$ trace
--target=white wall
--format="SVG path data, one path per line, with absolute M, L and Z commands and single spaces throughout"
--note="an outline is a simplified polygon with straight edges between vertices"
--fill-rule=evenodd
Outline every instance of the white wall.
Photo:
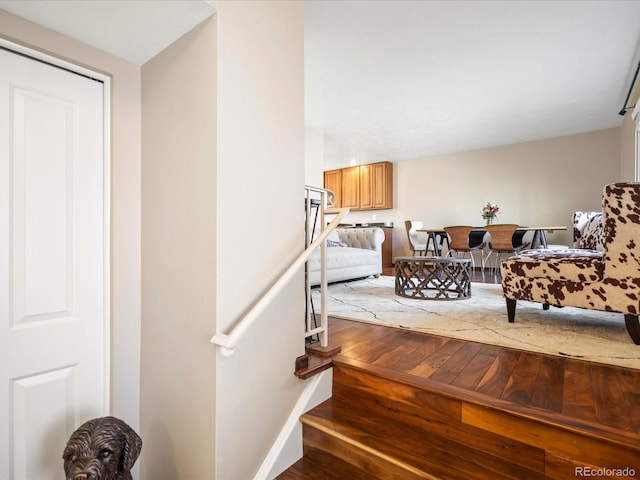
M 488 200 L 501 206 L 500 222 L 528 225 L 568 226 L 568 231 L 547 235 L 549 243 L 569 245 L 571 241 L 571 216 L 575 210 L 600 210 L 602 190 L 605 184 L 621 180 L 620 128 L 593 132 L 436 157 L 394 163 L 394 209 L 351 213 L 346 220 L 350 222 L 372 222 L 374 213 L 377 221 L 394 221 L 393 242 L 393 256 L 406 255 L 410 253 L 404 225 L 405 220 L 421 220 L 427 226 L 441 227 L 445 225 L 462 224 L 478 225 L 484 223 L 479 212 Z
M 196 480 L 214 478 L 215 347 L 207 341 L 215 331 L 216 245 L 216 18 L 212 17 L 195 28 L 142 66 L 142 138 L 143 144 L 142 177 L 142 344 L 141 433 L 144 443 L 144 454 L 141 458 L 141 479 L 175 478 Z
M 217 167 L 216 312 L 217 331 L 226 333 L 302 251 L 304 246 L 304 118 L 303 3 L 285 0 L 262 2 L 212 2 L 218 16 L 218 122 Z M 305 384 L 292 375 L 295 358 L 304 352 L 303 327 L 304 317 L 303 272 L 296 279 L 260 317 L 258 322 L 245 336 L 232 357 L 218 357 L 216 364 L 216 479 L 231 480 L 252 478 L 286 420 Z
M 215 332 L 228 333 L 303 249 L 304 125 L 303 19 L 301 1 L 242 2 L 212 2 L 217 16 L 195 29 L 143 66 L 143 328 L 142 427 L 148 453 L 142 464 L 142 478 L 219 479 L 250 479 L 257 472 L 306 384 L 293 376 L 295 358 L 304 353 L 304 303 L 302 271 L 257 321 L 230 358 L 218 354 L 208 338 Z M 292 441 L 291 448 L 300 450 L 300 442 Z
M 218 10 L 217 51 L 202 53 L 202 41 L 191 42 L 189 35 L 145 66 L 145 118 L 141 120 L 141 91 L 140 68 L 0 10 L 0 31 L 12 41 L 22 42 L 112 76 L 112 258 L 113 412 L 142 433 L 145 444 L 140 461 L 144 478 L 209 478 L 228 479 L 251 478 L 262 462 L 305 384 L 293 376 L 294 359 L 304 352 L 302 273 L 264 314 L 233 357 L 213 359 L 215 348 L 208 339 L 216 330 L 226 332 L 303 249 L 304 122 L 303 21 L 302 1 L 274 2 L 213 2 Z M 190 68 L 213 60 L 206 55 L 217 55 L 218 68 L 217 141 L 217 172 L 210 172 L 200 156 L 206 137 L 197 121 L 211 105 L 190 103 L 201 86 L 195 77 L 179 83 L 184 60 Z M 145 202 L 145 306 L 143 404 L 140 422 L 141 195 Z M 145 131 L 145 191 L 141 194 L 141 124 Z M 200 305 L 185 305 L 190 285 L 213 286 L 206 298 L 199 289 L 189 300 Z M 178 426 L 178 416 L 192 410 L 200 417 L 196 427 L 190 415 L 187 426 Z M 210 300 L 217 300 L 212 317 L 194 318 L 194 312 L 206 312 Z M 216 277 L 196 277 L 209 262 Z M 213 258 L 191 247 L 201 248 L 208 238 Z M 153 266 L 164 246 L 172 256 Z M 215 398 L 203 408 L 213 390 L 208 389 L 215 380 Z M 191 107 L 188 112 L 183 108 L 181 94 Z M 187 278 L 192 282 L 181 286 L 175 280 Z M 186 136 L 194 128 L 197 142 Z M 189 237 L 207 231 L 203 239 Z M 208 224 L 200 230 L 193 225 L 202 222 Z M 164 471 L 153 466 L 159 458 Z M 159 101 L 164 92 L 173 96 Z M 194 460 L 192 468 L 183 462 Z M 210 372 L 208 381 L 199 381 Z M 201 188 L 209 180 L 208 191 Z
M 323 156 L 324 152 L 324 140 L 323 133 L 319 130 L 309 127 L 305 127 L 305 184 L 310 186 L 323 188 L 324 172 Z
M 140 69 L 135 65 L 71 39 L 4 11 L 0 10 L 0 33 L 4 38 L 104 73 L 112 77 L 111 140 L 111 324 L 112 345 L 111 386 L 111 413 L 125 420 L 135 429 L 139 429 L 140 335 L 140 214 L 141 141 L 140 136 Z

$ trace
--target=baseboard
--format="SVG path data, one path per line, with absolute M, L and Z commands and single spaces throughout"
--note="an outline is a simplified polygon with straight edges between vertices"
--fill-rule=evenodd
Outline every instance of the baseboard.
M 299 420 L 301 415 L 331 396 L 332 370 L 327 370 L 309 379 L 307 384 L 270 450 L 256 474 L 253 480 L 269 480 L 274 478 L 296 461 L 302 457 L 302 429 Z

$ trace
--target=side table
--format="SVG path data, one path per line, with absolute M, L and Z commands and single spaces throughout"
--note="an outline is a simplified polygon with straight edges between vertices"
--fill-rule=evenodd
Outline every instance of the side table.
M 413 256 L 409 257 L 395 257 L 396 270 L 395 285 L 395 294 L 403 297 L 430 300 L 457 300 L 471 297 L 471 284 L 469 272 L 472 260 L 447 257 L 437 257 Z

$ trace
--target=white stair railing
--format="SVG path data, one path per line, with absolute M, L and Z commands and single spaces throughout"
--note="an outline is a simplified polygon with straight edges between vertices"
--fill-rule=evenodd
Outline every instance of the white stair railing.
M 306 196 L 307 222 L 306 227 L 307 237 L 312 230 L 309 224 L 311 203 L 313 194 L 320 194 L 319 214 L 318 225 L 325 227 L 319 234 L 264 295 L 245 315 L 228 334 L 217 333 L 209 340 L 220 347 L 223 356 L 230 356 L 241 339 L 263 312 L 307 261 L 316 248 L 320 248 L 320 283 L 321 305 L 320 326 L 311 329 L 312 313 L 310 308 L 310 285 L 307 278 L 305 287 L 307 294 L 307 312 L 305 338 L 314 335 L 320 335 L 320 343 L 322 347 L 328 346 L 328 327 L 326 301 L 327 278 L 326 273 L 326 239 L 330 232 L 335 229 L 345 216 L 349 213 L 349 209 L 329 209 L 329 204 L 334 202 L 335 195 L 329 190 L 307 186 L 305 186 Z M 326 217 L 327 213 L 336 214 L 329 224 L 325 226 Z

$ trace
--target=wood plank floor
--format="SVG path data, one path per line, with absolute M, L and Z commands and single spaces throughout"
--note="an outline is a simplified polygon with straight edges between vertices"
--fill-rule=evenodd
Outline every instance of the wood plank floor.
M 624 368 L 461 340 L 361 322 L 330 318 L 330 345 L 341 345 L 342 351 L 335 359 L 403 376 L 413 384 L 464 398 L 468 401 L 525 417 L 536 417 L 542 421 L 564 426 L 568 431 L 579 431 L 598 438 L 603 437 L 615 443 L 636 449 L 640 456 L 640 370 Z

